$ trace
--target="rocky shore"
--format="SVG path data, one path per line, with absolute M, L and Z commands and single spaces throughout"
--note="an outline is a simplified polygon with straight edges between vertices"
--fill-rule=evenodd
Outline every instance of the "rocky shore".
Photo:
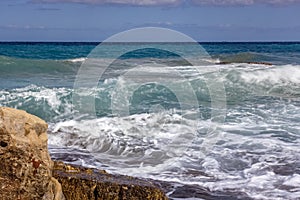
M 168 199 L 158 185 L 150 181 L 127 176 L 109 174 L 103 170 L 86 168 L 79 166 L 74 166 L 51 160 L 48 150 L 47 123 L 38 117 L 29 114 L 23 111 L 5 107 L 0 107 L 0 161 L 1 165 L 0 176 L 0 199 L 5 200 L 77 200 L 98 200 L 102 199 L 106 200 L 113 199 L 159 200 Z

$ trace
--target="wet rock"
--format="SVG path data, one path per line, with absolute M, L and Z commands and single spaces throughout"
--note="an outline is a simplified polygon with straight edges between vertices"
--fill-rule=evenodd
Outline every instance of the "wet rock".
M 185 185 L 180 183 L 176 183 L 159 181 L 161 186 L 165 192 L 169 194 L 169 198 L 170 200 L 185 199 L 195 199 L 216 200 L 254 200 L 245 193 L 239 192 L 232 190 L 212 191 L 208 188 L 199 185 L 195 185 L 191 184 Z
M 104 170 L 91 169 L 78 166 L 71 165 L 65 164 L 61 162 L 55 162 L 54 167 L 53 176 L 61 183 L 63 192 L 66 198 L 72 200 L 108 200 L 112 199 L 117 200 L 163 200 L 167 199 L 164 193 L 159 189 L 158 185 L 156 185 L 151 181 L 120 175 L 114 175 L 106 173 Z
M 52 178 L 52 171 L 53 163 L 50 158 L 47 145 L 47 123 L 35 116 L 29 114 L 24 111 L 4 107 L 0 107 L 0 161 L 1 165 L 0 176 L 0 199 L 5 200 L 18 200 L 16 199 L 29 200 L 41 199 L 48 200 L 53 199 L 58 200 L 63 199 L 62 193 L 57 190 L 59 187 Z
M 241 63 L 251 64 L 255 64 L 264 65 L 271 66 L 274 64 L 267 62 L 231 62 L 223 61 L 216 64 L 224 65 L 226 64 Z

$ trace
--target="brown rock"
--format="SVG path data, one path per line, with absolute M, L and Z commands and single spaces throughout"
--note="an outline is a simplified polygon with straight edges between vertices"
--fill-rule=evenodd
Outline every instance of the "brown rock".
M 46 132 L 48 126 L 46 122 L 35 116 L 29 114 L 24 111 L 4 107 L 0 107 L 0 161 L 1 165 L 0 176 L 0 199 L 5 200 L 18 200 L 16 199 L 29 200 L 42 199 L 45 194 L 49 194 L 49 190 L 55 181 L 51 179 L 53 163 L 48 153 L 47 140 L 48 140 Z M 44 200 L 57 199 L 56 191 L 51 198 L 44 198 Z
M 240 63 L 253 64 L 257 64 L 271 66 L 274 64 L 267 62 L 233 62 L 223 61 L 216 64 L 223 65 L 227 64 Z
M 127 176 L 107 174 L 104 170 L 90 169 L 78 166 L 68 165 L 61 162 L 55 162 L 54 168 L 48 152 L 47 141 L 47 123 L 35 116 L 29 114 L 24 111 L 4 107 L 0 107 L 0 199 L 3 200 L 93 200 L 108 200 L 112 199 L 117 200 L 165 200 L 167 198 L 157 185 L 149 181 Z
M 42 200 L 65 200 L 65 198 L 63 194 L 61 185 L 56 179 L 52 177 L 50 182 L 48 186 L 48 190 L 44 195 Z
M 106 173 L 104 170 L 91 169 L 78 166 L 71 165 L 65 164 L 61 162 L 54 162 L 54 167 L 53 176 L 61 183 L 63 192 L 67 200 L 166 200 L 167 198 L 160 188 L 152 182 L 147 180 L 140 179 L 122 175 L 114 175 Z

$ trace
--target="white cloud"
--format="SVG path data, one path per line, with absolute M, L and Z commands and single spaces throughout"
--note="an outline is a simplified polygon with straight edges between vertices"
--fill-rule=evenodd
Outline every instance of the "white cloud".
M 147 6 L 169 5 L 178 5 L 183 0 L 33 0 L 30 2 L 39 3 L 74 3 L 93 4 L 109 4 L 128 5 Z
M 300 0 L 192 0 L 193 3 L 197 5 L 245 5 L 262 4 L 271 4 L 275 5 L 286 4 L 296 3 L 300 3 Z
M 220 6 L 225 5 L 223 6 L 230 5 L 243 5 L 264 4 L 269 4 L 278 5 L 285 4 L 300 3 L 300 0 L 30 0 L 30 2 L 39 3 L 72 3 L 93 4 L 107 4 L 126 5 L 147 6 L 155 6 L 166 5 L 175 6 L 180 4 L 187 3 L 191 2 L 191 5 L 199 5 L 197 6 L 206 5 L 218 5 Z
M 9 25 L 0 26 L 0 28 L 8 29 L 12 29 L 25 30 L 33 29 L 38 30 L 46 29 L 46 27 L 44 26 L 40 26 L 24 25 L 8 24 Z

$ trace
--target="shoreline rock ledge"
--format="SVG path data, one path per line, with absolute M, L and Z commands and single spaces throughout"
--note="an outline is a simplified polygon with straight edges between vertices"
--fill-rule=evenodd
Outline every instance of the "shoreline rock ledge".
M 60 161 L 53 162 L 50 157 L 48 150 L 47 123 L 41 119 L 24 111 L 5 107 L 0 107 L 0 199 L 3 200 L 97 200 L 121 199 L 148 200 L 163 200 L 168 199 L 158 185 L 150 181 L 121 175 L 108 174 L 104 170 L 92 169 L 66 164 Z

